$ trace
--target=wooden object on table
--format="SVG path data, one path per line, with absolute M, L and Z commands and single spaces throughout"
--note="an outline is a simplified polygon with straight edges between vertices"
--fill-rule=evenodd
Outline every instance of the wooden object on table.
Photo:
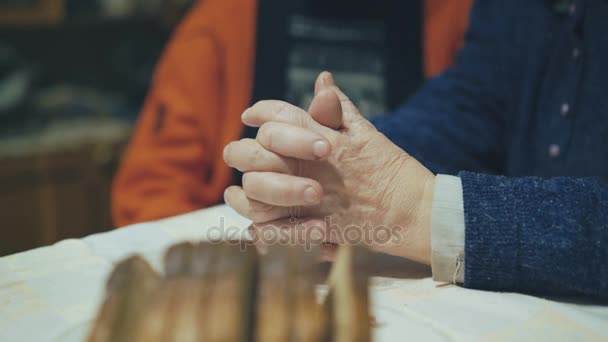
M 195 257 L 196 249 L 195 245 L 189 242 L 178 244 L 169 248 L 165 254 L 164 263 L 164 272 L 166 277 L 171 278 L 173 277 L 188 276 L 192 275 L 193 271 L 193 265 L 195 261 Z
M 118 264 L 112 273 L 108 282 L 106 299 L 95 322 L 94 327 L 89 336 L 89 341 L 94 342 L 114 341 L 119 342 L 129 342 L 133 340 L 134 327 L 138 321 L 138 314 L 147 303 L 150 294 L 154 292 L 160 283 L 160 276 L 140 257 L 135 256 L 128 259 Z
M 135 337 L 133 341 L 137 342 L 188 341 L 201 341 L 202 333 L 201 324 L 205 323 L 204 318 L 200 316 L 203 312 L 200 302 L 204 292 L 197 279 L 185 274 L 182 274 L 166 278 L 150 297 L 148 305 L 142 308 L 133 327 Z
M 230 243 L 201 243 L 198 247 L 186 242 L 169 248 L 165 258 L 165 279 L 163 283 L 151 297 L 150 305 L 143 308 L 137 325 L 135 341 L 248 341 L 252 333 L 251 312 L 254 304 L 257 260 L 257 254 L 254 246 L 246 242 L 234 242 Z
M 307 253 L 302 246 L 287 246 L 278 244 L 268 247 L 267 254 L 261 258 L 259 288 L 257 301 L 256 330 L 256 341 L 321 341 L 325 333 L 325 327 L 326 315 L 316 297 L 316 285 L 319 280 L 319 254 L 317 249 Z
M 218 249 L 216 256 L 217 260 L 214 265 L 216 269 L 214 273 L 215 276 L 212 293 L 209 299 L 207 309 L 206 333 L 209 341 L 248 341 L 253 333 L 252 315 L 256 293 L 258 259 L 254 244 L 247 242 L 226 242 L 213 247 Z
M 365 341 L 371 340 L 371 317 L 369 311 L 369 267 L 366 263 L 369 259 L 367 250 L 344 245 L 339 247 L 334 264 L 329 277 L 329 294 L 327 303 L 330 309 L 332 321 L 332 340 L 338 342 Z
M 291 331 L 290 327 L 291 319 L 290 315 L 291 307 L 289 280 L 289 269 L 290 263 L 289 248 L 284 246 L 273 246 L 267 250 L 267 254 L 261 257 L 260 266 L 260 277 L 258 285 L 258 297 L 256 307 L 256 315 L 255 319 L 256 331 L 256 341 L 284 341 L 289 340 Z
M 129 338 L 133 341 L 248 341 L 371 341 L 371 334 L 367 281 L 367 272 L 356 267 L 364 266 L 367 254 L 357 248 L 347 246 L 340 249 L 330 280 L 330 293 L 324 305 L 317 297 L 316 289 L 320 273 L 318 249 L 306 252 L 302 246 L 273 245 L 268 248 L 268 253 L 260 257 L 252 243 L 246 242 L 229 242 L 215 243 L 205 242 L 198 245 L 183 243 L 170 248 L 165 257 L 165 276 L 153 289 L 134 293 L 133 287 L 121 292 L 123 305 L 131 305 L 120 315 L 110 315 L 107 308 L 117 308 L 114 286 L 109 286 L 108 294 L 88 341 L 103 342 Z M 116 321 L 118 316 L 125 321 L 122 325 L 107 323 Z M 122 266 L 122 271 L 116 270 L 114 274 L 122 274 L 129 269 Z M 135 296 L 131 301 L 124 300 L 125 295 Z M 140 272 L 132 277 L 146 277 Z M 125 334 L 127 324 L 132 328 Z M 118 330 L 107 333 L 109 328 Z

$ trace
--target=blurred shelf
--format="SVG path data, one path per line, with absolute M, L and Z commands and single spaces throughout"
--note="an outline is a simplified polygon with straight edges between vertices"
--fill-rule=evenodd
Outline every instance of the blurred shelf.
M 4 229 L 0 242 L 0 256 L 10 254 L 53 243 L 63 239 L 81 237 L 110 229 L 112 225 L 110 211 L 110 192 L 112 180 L 130 133 L 131 125 L 108 119 L 58 123 L 36 133 L 10 138 L 0 139 L 0 215 Z
M 61 22 L 65 16 L 65 0 L 37 0 L 30 5 L 11 6 L 5 5 L 0 5 L 0 27 L 11 26 L 21 26 L 38 25 L 42 24 L 47 25 L 52 25 Z
M 0 30 L 22 30 L 58 28 L 83 28 L 100 26 L 109 27 L 116 25 L 157 25 L 169 29 L 176 25 L 187 11 L 194 1 L 182 0 L 160 0 L 160 4 L 152 5 L 152 7 L 134 8 L 116 13 L 108 9 L 95 8 L 82 11 L 74 10 L 69 0 L 32 0 L 32 5 L 4 5 L 0 4 Z
M 100 28 L 105 30 L 109 29 L 131 27 L 166 27 L 162 19 L 158 17 L 138 15 L 140 16 L 118 17 L 82 17 L 68 18 L 53 22 L 35 22 L 16 25 L 7 25 L 0 20 L 0 30 L 5 32 L 26 31 L 55 30 L 60 31 L 68 29 L 93 29 Z
M 108 144 L 117 141 L 122 141 L 127 139 L 132 129 L 132 124 L 122 120 L 112 119 L 88 119 L 84 118 L 55 122 L 41 129 L 34 130 L 25 134 L 6 137 L 0 137 L 0 159 L 12 157 L 15 158 L 40 154 L 45 154 L 73 149 L 78 149 L 80 146 L 90 144 Z

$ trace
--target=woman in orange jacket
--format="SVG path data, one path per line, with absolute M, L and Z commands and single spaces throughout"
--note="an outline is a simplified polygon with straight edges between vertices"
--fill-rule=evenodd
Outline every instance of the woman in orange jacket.
M 257 0 L 198 0 L 176 31 L 158 65 L 153 83 L 113 186 L 112 207 L 115 225 L 119 227 L 134 223 L 159 219 L 192 211 L 221 202 L 224 190 L 232 181 L 232 172 L 222 161 L 223 147 L 229 142 L 239 139 L 243 133 L 240 115 L 252 99 L 256 37 Z M 428 77 L 438 73 L 450 64 L 460 44 L 466 24 L 471 0 L 425 0 L 425 71 Z

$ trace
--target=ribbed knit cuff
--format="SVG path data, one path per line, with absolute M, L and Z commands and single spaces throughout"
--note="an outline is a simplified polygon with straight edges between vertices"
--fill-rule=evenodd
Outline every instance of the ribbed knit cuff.
M 496 290 L 513 289 L 517 287 L 518 271 L 518 241 L 517 208 L 510 199 L 519 197 L 511 192 L 516 190 L 512 187 L 507 186 L 508 179 L 503 177 L 479 174 L 468 172 L 460 172 L 460 177 L 462 182 L 466 231 L 465 232 L 465 253 L 467 260 L 465 267 L 465 278 L 464 285 L 469 288 Z

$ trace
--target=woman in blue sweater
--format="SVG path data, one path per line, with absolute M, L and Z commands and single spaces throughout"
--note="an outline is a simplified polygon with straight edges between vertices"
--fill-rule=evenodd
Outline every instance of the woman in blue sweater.
M 474 6 L 465 43 L 454 66 L 430 82 L 400 110 L 371 124 L 363 118 L 326 72 L 320 76 L 316 86 L 316 96 L 308 112 L 280 101 L 261 101 L 244 112 L 243 123 L 261 128 L 256 139 L 237 141 L 227 146 L 223 156 L 229 165 L 245 172 L 242 187 L 227 188 L 224 199 L 238 212 L 254 220 L 256 228 L 270 230 L 283 227 L 279 232 L 324 231 L 324 242 L 365 244 L 370 248 L 432 265 L 434 279 L 464 284 L 469 288 L 516 291 L 554 295 L 583 295 L 608 299 L 608 20 L 608 0 L 478 0 Z M 359 236 L 351 228 L 360 227 Z

